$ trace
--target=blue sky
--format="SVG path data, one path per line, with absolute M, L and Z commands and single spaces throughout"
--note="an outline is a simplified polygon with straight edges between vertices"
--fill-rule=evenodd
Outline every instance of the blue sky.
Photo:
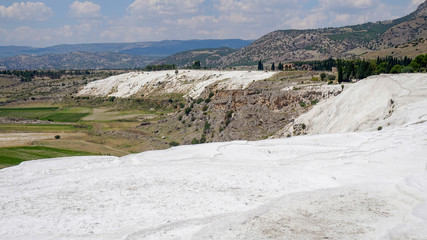
M 415 10 L 424 0 L 263 0 L 109 0 L 93 0 L 89 1 L 61 0 L 43 0 L 22 2 L 11 0 L 0 0 L 0 45 L 48 46 L 58 44 L 85 43 L 120 42 L 155 41 L 169 39 L 220 39 L 229 38 L 256 39 L 271 31 L 282 29 L 304 29 L 342 26 L 372 21 L 387 20 L 403 16 Z

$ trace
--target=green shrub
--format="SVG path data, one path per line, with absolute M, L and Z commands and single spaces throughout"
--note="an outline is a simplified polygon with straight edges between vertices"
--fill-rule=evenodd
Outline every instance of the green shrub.
M 327 74 L 325 73 L 321 73 L 320 76 L 321 80 L 324 81 L 325 81 L 325 80 L 327 76 Z
M 184 108 L 186 109 L 184 110 L 186 115 L 188 115 L 190 113 L 191 109 L 192 108 L 186 107 L 188 108 Z
M 380 126 L 377 128 L 379 132 L 380 131 L 382 130 L 382 126 Z
M 306 129 L 306 125 L 303 123 L 301 127 L 302 127 L 303 131 L 304 130 Z
M 208 110 L 208 106 L 206 104 L 204 107 L 203 105 L 202 111 L 207 111 Z
M 204 132 L 207 132 L 210 128 L 211 125 L 210 125 L 208 121 L 205 121 L 204 128 Z
M 56 139 L 60 139 L 60 135 L 55 135 L 54 138 Z
M 402 67 L 400 65 L 397 65 L 393 66 L 393 67 L 390 71 L 391 74 L 396 74 L 401 72 Z
M 306 105 L 303 101 L 299 101 L 301 102 L 299 103 L 301 107 L 306 107 Z
M 169 146 L 174 147 L 172 146 L 177 146 L 180 144 L 178 142 L 174 141 L 170 142 L 169 141 Z
M 409 66 L 406 66 L 401 69 L 401 73 L 413 73 L 415 70 L 414 71 L 413 67 Z

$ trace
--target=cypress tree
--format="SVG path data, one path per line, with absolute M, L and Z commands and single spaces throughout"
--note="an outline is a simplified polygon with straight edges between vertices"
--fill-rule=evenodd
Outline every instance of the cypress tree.
M 259 60 L 258 65 L 258 70 L 263 70 L 263 64 L 261 60 Z
M 338 71 L 338 81 L 340 84 L 343 80 L 343 70 L 342 61 L 343 60 L 339 59 L 337 60 L 338 64 L 338 67 L 337 65 Z

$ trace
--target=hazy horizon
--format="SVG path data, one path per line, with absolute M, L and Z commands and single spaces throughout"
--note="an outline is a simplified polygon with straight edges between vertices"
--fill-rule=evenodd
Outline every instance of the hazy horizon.
M 121 43 L 173 40 L 238 39 L 249 40 L 256 39 L 274 30 L 295 29 L 307 29 L 344 26 L 393 19 L 404 16 L 415 10 L 423 0 L 412 0 L 408 1 L 396 0 L 302 0 L 288 0 L 284 1 L 276 0 L 262 2 L 255 0 L 185 0 L 171 1 L 125 0 L 121 1 L 105 0 L 80 1 L 68 0 L 59 1 L 53 0 L 44 0 L 21 2 L 6 0 L 0 6 L 0 46 L 20 46 L 43 47 L 64 44 Z

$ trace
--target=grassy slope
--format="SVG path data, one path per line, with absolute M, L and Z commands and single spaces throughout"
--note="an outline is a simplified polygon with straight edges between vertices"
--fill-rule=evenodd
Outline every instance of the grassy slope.
M 74 108 L 65 108 L 61 109 L 57 107 L 41 107 L 37 108 L 0 108 L 0 117 L 11 117 L 18 118 L 35 119 L 48 120 L 56 122 L 76 122 L 80 121 L 83 117 L 87 116 L 91 112 L 90 108 L 84 108 L 80 107 Z
M 48 158 L 64 157 L 71 156 L 75 156 L 94 155 L 93 153 L 80 151 L 60 149 L 58 148 L 54 148 L 38 146 L 25 146 L 21 147 L 0 148 L 0 168 L 5 167 L 16 165 L 24 161 Z
M 142 119 L 147 119 L 144 121 L 157 121 L 172 111 L 159 105 L 151 111 L 150 106 L 138 103 L 131 103 L 126 102 L 122 105 L 131 109 L 123 111 L 115 111 L 111 106 L 104 109 L 103 114 L 97 115 L 93 107 L 84 107 L 92 104 L 83 103 L 84 106 L 61 107 L 49 107 L 49 105 L 31 107 L 31 105 L 27 105 L 20 107 L 16 106 L 7 108 L 0 108 L 0 117 L 8 117 L 47 120 L 51 120 L 53 124 L 22 123 L 24 122 L 0 124 L 0 132 L 7 133 L 51 133 L 55 135 L 60 135 L 62 139 L 36 140 L 32 142 L 20 143 L 16 146 L 35 147 L 44 147 L 44 154 L 39 157 L 33 154 L 26 154 L 26 148 L 15 148 L 13 154 L 10 154 L 10 148 L 0 148 L 2 153 L 7 150 L 8 155 L 0 155 L 0 168 L 18 164 L 24 160 L 64 156 L 83 155 L 77 153 L 86 153 L 84 155 L 103 154 L 121 156 L 137 152 L 154 149 L 162 149 L 168 146 L 166 142 L 160 140 L 162 136 L 156 136 L 152 140 L 153 134 L 149 132 L 139 131 L 136 127 L 140 124 Z M 63 139 L 64 133 L 76 133 L 78 132 L 83 134 L 78 137 L 68 137 Z M 65 151 L 69 151 L 69 155 L 57 155 L 56 149 L 61 149 Z M 81 120 L 86 116 L 95 118 L 88 121 Z M 113 115 L 111 119 L 106 118 L 105 113 Z M 136 110 L 133 108 L 141 108 L 141 105 L 146 106 L 141 109 Z M 14 156 L 21 154 L 24 158 Z M 69 122 L 63 124 L 53 122 Z M 6 162 L 1 162 L 4 158 Z
M 409 57 L 414 58 L 419 55 L 427 52 L 427 40 L 420 40 L 418 41 L 414 41 L 410 43 L 400 45 L 396 47 L 384 49 L 367 53 L 361 56 L 361 58 L 363 58 L 374 59 L 378 57 L 382 57 L 383 58 L 388 56 L 399 57 L 405 57 L 405 56 Z
M 37 108 L 0 108 L 0 117 L 12 117 L 19 118 L 36 119 L 44 117 L 49 115 L 53 113 L 57 110 L 58 110 L 58 107 L 41 107 Z

